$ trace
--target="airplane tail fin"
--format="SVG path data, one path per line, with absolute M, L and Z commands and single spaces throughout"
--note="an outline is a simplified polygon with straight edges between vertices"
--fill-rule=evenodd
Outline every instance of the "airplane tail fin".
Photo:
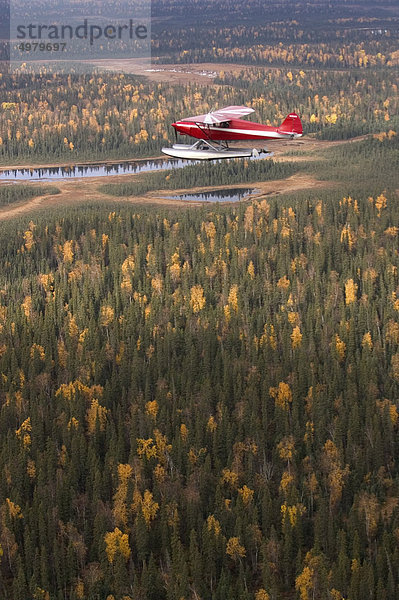
M 280 126 L 278 130 L 281 133 L 290 134 L 303 135 L 303 130 L 301 121 L 299 117 L 296 113 L 290 113 L 283 122 Z

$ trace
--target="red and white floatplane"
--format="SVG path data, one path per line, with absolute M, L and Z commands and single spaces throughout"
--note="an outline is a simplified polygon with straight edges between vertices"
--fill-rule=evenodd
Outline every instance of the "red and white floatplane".
M 240 117 L 253 113 L 254 109 L 243 106 L 229 106 L 224 108 L 201 115 L 189 117 L 171 124 L 178 133 L 195 138 L 196 142 L 192 144 L 175 144 L 170 148 L 162 148 L 163 153 L 172 157 L 189 160 L 213 160 L 237 158 L 247 158 L 253 156 L 258 156 L 262 153 L 267 153 L 267 149 L 237 148 L 229 147 L 229 142 L 239 141 L 258 140 L 296 139 L 303 135 L 302 123 L 297 113 L 290 113 L 278 128 L 244 120 Z

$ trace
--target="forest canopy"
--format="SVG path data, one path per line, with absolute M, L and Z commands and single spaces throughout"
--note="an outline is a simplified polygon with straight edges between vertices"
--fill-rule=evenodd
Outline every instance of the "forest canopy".
M 374 196 L 336 198 L 335 192 L 262 200 L 248 204 L 182 211 L 136 208 L 68 209 L 5 225 L 1 229 L 0 426 L 1 593 L 12 598 L 132 598 L 233 597 L 258 599 L 300 596 L 304 598 L 395 598 L 399 589 L 397 448 L 399 365 L 398 207 L 393 195 L 381 192 Z

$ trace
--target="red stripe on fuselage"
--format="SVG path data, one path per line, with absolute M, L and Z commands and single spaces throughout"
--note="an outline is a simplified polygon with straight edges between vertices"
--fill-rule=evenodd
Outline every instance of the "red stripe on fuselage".
M 285 137 L 292 137 L 287 133 L 279 133 L 278 128 L 264 125 L 259 123 L 255 123 L 240 119 L 233 119 L 228 122 L 229 127 L 202 124 L 198 125 L 192 122 L 179 121 L 172 124 L 177 131 L 182 134 L 188 135 L 197 139 L 201 139 L 219 141 L 265 139 L 277 139 Z

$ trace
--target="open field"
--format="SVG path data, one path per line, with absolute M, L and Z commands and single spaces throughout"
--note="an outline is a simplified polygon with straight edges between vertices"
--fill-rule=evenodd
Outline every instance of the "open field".
M 173 191 L 169 190 L 160 190 L 156 192 L 150 192 L 142 196 L 117 197 L 99 192 L 98 188 L 104 178 L 91 178 L 87 180 L 60 182 L 57 186 L 61 193 L 39 196 L 25 202 L 9 207 L 0 209 L 0 221 L 23 215 L 27 215 L 40 210 L 47 210 L 56 208 L 98 203 L 99 205 L 112 202 L 127 203 L 144 205 L 144 204 L 174 207 L 200 206 L 202 202 L 188 201 L 182 201 L 165 198 L 164 196 L 188 193 L 201 193 L 212 190 L 231 189 L 243 187 L 242 185 L 230 186 L 230 185 L 181 189 Z M 247 186 L 262 190 L 259 194 L 251 195 L 251 200 L 258 199 L 265 196 L 272 196 L 301 190 L 331 187 L 331 182 L 324 182 L 318 181 L 310 176 L 302 174 L 297 174 L 285 180 L 280 180 L 254 183 Z M 110 183 L 120 183 L 120 176 L 109 177 Z
M 141 59 L 119 59 L 115 60 L 109 59 L 93 63 L 100 67 L 114 71 L 119 71 L 128 74 L 136 75 L 145 77 L 149 81 L 159 83 L 181 84 L 196 83 L 202 85 L 214 85 L 214 80 L 220 71 L 227 71 L 235 73 L 242 69 L 242 65 L 222 64 L 206 63 L 186 65 L 182 64 L 168 64 L 156 63 L 150 64 L 146 61 Z

